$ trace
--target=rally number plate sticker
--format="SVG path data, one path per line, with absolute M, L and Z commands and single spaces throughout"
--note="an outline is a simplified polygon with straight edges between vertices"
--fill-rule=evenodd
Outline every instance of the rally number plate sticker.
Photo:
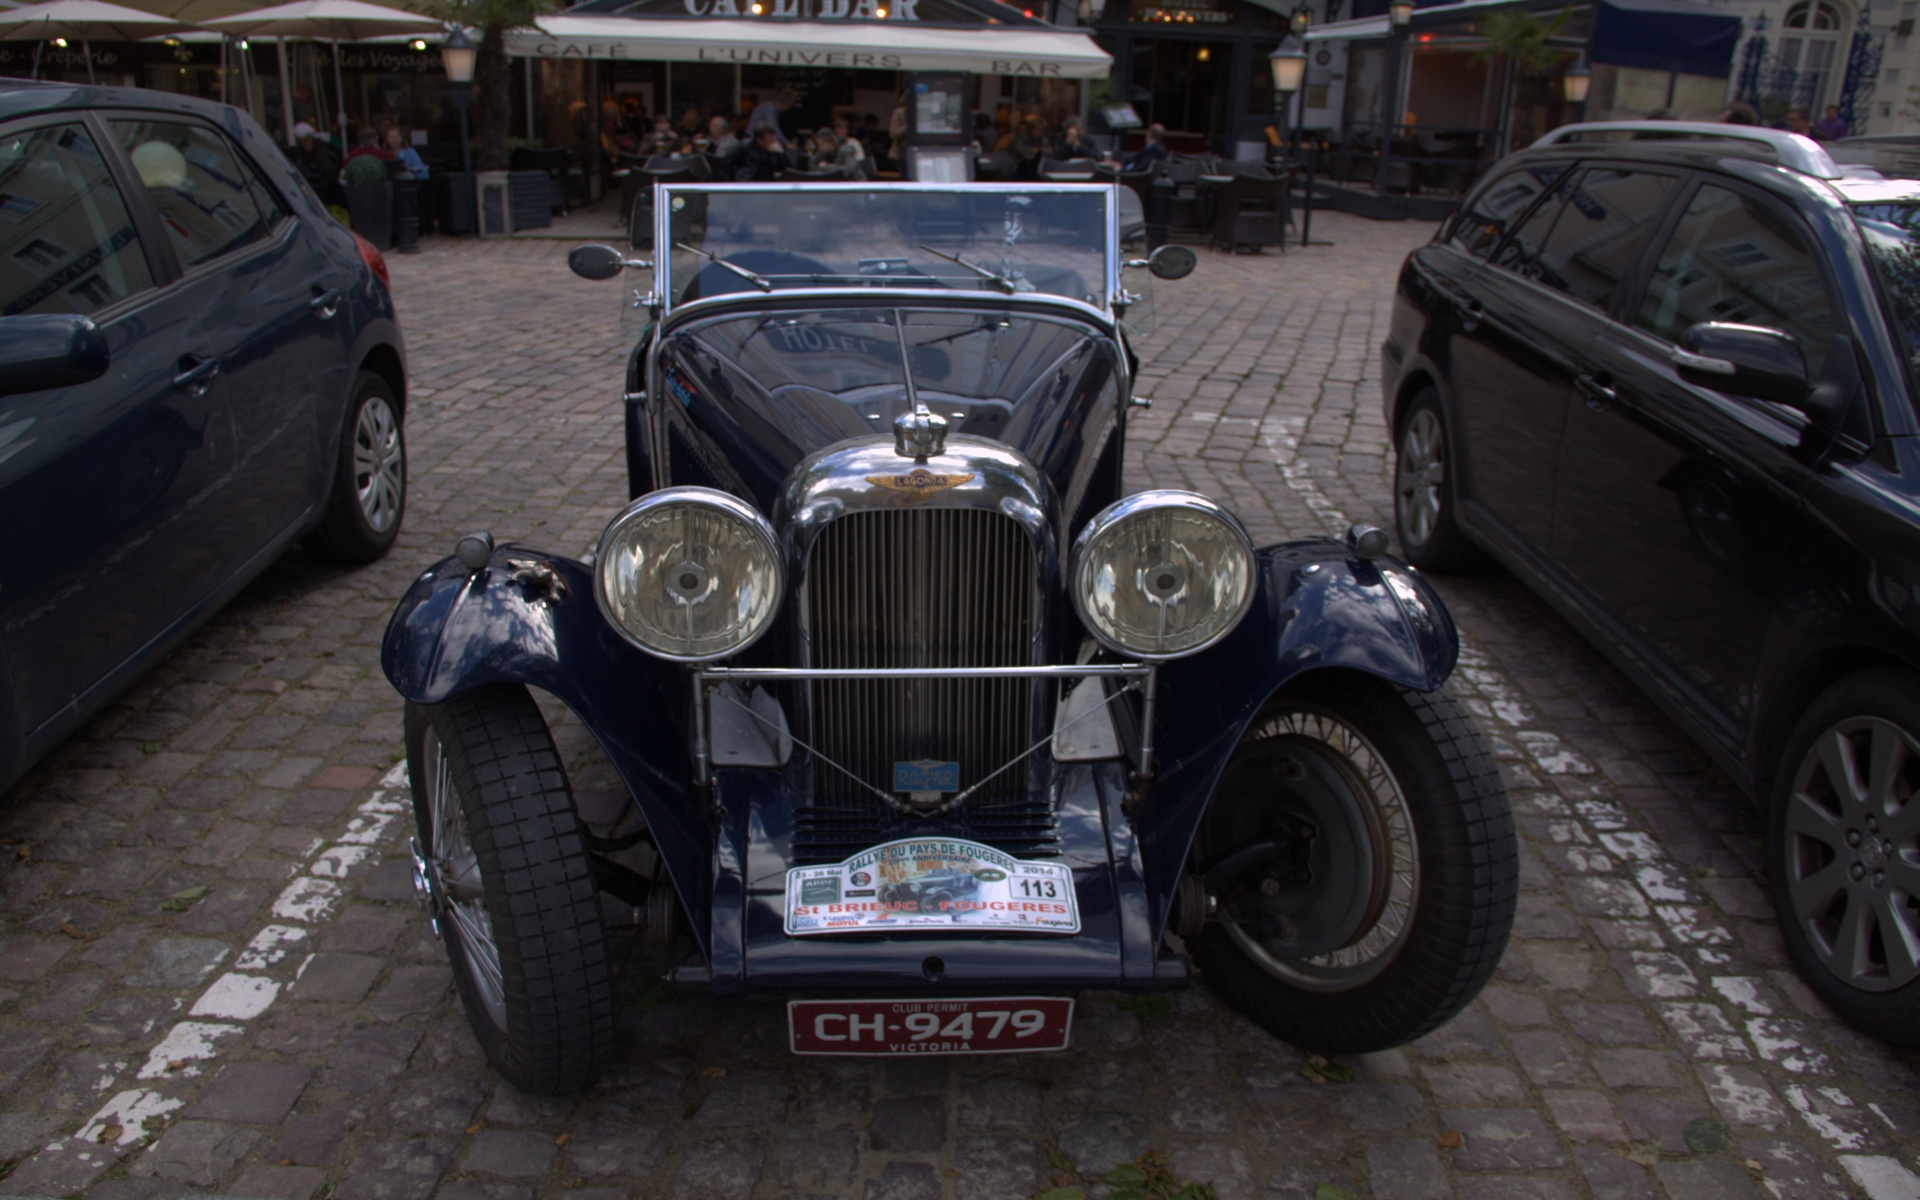
M 876 1055 L 1025 1053 L 1064 1050 L 1068 1045 L 1074 1000 L 1063 997 L 1014 997 L 942 1000 L 795 1000 L 789 1002 L 790 1040 L 794 1054 Z
M 785 931 L 790 936 L 878 930 L 981 929 L 1076 934 L 1081 928 L 1071 873 L 1064 865 L 1015 859 L 988 846 L 961 839 L 904 839 L 870 848 L 840 863 L 789 869 L 786 876 Z

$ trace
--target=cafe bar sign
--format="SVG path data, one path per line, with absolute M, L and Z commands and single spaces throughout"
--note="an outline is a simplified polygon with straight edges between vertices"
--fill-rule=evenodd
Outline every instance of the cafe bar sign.
M 718 4 L 774 6 L 783 0 L 674 0 L 675 17 L 560 13 L 539 18 L 536 28 L 508 34 L 509 55 L 551 59 L 684 62 L 918 71 L 956 71 L 1019 77 L 1099 79 L 1108 77 L 1113 60 L 1083 32 L 1034 23 L 955 27 L 929 14 L 943 0 L 784 0 L 811 15 L 786 20 L 733 16 L 714 10 Z M 701 6 L 705 19 L 686 19 L 690 6 Z M 913 16 L 897 15 L 904 6 Z
M 639 0 L 622 6 L 615 15 L 645 19 L 721 18 L 783 20 L 925 22 L 979 27 L 987 23 L 980 8 L 954 0 Z M 1009 23 L 1027 23 L 1021 8 L 994 5 L 1005 9 Z

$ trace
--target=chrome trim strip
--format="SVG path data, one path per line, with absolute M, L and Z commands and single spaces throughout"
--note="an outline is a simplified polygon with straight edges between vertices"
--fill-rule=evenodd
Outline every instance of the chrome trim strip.
M 961 668 L 760 668 L 696 667 L 692 673 L 694 680 L 694 781 L 703 787 L 711 781 L 710 717 L 708 711 L 712 694 L 726 681 L 787 681 L 832 679 L 995 678 L 1053 678 L 1114 677 L 1144 680 L 1140 776 L 1149 778 L 1154 771 L 1152 730 L 1155 713 L 1157 667 L 1151 664 L 1125 663 Z
M 756 291 L 724 293 L 713 297 L 705 297 L 670 309 L 660 322 L 656 337 L 666 334 L 681 321 L 735 307 L 761 313 L 788 300 L 821 301 L 853 301 L 858 308 L 913 310 L 925 306 L 905 301 L 934 302 L 937 308 L 949 310 L 957 304 L 973 305 L 1005 312 L 1009 306 L 1031 304 L 1037 307 L 1067 309 L 1075 315 L 1095 322 L 1110 335 L 1116 327 L 1113 315 L 1106 310 L 1066 296 L 1037 292 L 1008 293 L 946 289 L 858 287 L 838 288 L 815 287 L 807 288 L 779 289 L 769 294 Z
M 1049 665 L 957 668 L 758 668 L 702 667 L 694 672 L 700 679 L 716 681 L 735 680 L 758 681 L 829 679 L 995 678 L 1076 678 L 1088 676 L 1142 678 L 1153 675 L 1155 669 L 1151 664 L 1126 663 L 1116 664 Z

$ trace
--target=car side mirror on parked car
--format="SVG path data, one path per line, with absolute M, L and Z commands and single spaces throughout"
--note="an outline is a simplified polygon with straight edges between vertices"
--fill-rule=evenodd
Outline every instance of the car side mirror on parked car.
M 651 269 L 652 263 L 646 261 L 629 259 L 613 248 L 600 245 L 586 245 L 575 249 L 568 255 L 568 265 L 575 274 L 587 279 L 599 281 L 613 278 L 628 268 Z
M 110 368 L 110 352 L 103 332 L 87 317 L 76 314 L 33 314 L 0 318 L 0 395 L 10 395 L 68 386 L 97 379 Z
M 1148 269 L 1157 278 L 1164 280 L 1177 280 L 1185 277 L 1197 268 L 1198 258 L 1194 251 L 1184 245 L 1166 244 L 1153 251 L 1148 258 Z
M 1806 409 L 1811 386 L 1804 354 L 1795 337 L 1773 328 L 1726 323 L 1709 322 L 1696 324 L 1687 329 L 1670 355 L 1682 378 L 1690 383 L 1732 394 Z

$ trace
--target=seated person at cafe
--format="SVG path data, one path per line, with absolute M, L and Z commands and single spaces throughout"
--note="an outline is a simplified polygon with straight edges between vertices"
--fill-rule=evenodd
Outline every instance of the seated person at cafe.
M 696 105 L 690 105 L 682 112 L 680 120 L 675 129 L 683 145 L 691 145 L 704 129 L 704 112 Z
M 1146 144 L 1124 162 L 1123 169 L 1129 172 L 1151 169 L 1155 163 L 1165 160 L 1170 155 L 1164 141 L 1166 130 L 1162 124 L 1155 123 L 1148 126 L 1145 133 Z
M 395 155 L 379 145 L 379 138 L 375 129 L 362 127 L 358 132 L 355 147 L 346 156 L 348 161 L 363 156 L 371 156 L 384 162 L 393 160 Z
M 864 157 L 864 152 L 856 141 L 840 136 L 836 130 L 822 129 L 815 133 L 815 148 L 808 161 L 808 169 L 817 171 L 840 169 L 851 177 L 857 170 L 857 165 Z
M 314 126 L 305 122 L 294 125 L 295 144 L 288 149 L 288 157 L 294 167 L 314 190 L 324 203 L 338 205 L 345 201 L 340 179 L 342 161 L 337 151 L 329 142 L 316 138 Z
M 429 172 L 421 157 L 413 147 L 407 144 L 406 132 L 396 124 L 387 128 L 385 136 L 386 147 L 391 157 L 402 162 L 416 179 L 427 179 Z
M 1068 161 L 1078 159 L 1097 159 L 1102 157 L 1086 136 L 1083 123 L 1077 115 L 1070 115 L 1065 119 L 1062 131 L 1054 142 L 1051 157 L 1059 161 Z
M 1041 159 L 1048 149 L 1048 143 L 1041 120 L 1037 113 L 1029 113 L 1020 119 L 1010 144 L 1010 151 L 1015 163 L 1015 179 L 1025 181 L 1036 181 L 1039 177 L 1038 171 Z
M 742 145 L 742 141 L 734 135 L 731 125 L 726 116 L 722 114 L 716 114 L 708 122 L 707 131 L 702 140 L 696 142 L 704 152 L 724 158 L 731 155 Z
M 671 155 L 679 152 L 681 141 L 668 116 L 663 112 L 655 114 L 652 131 L 642 140 L 642 153 Z
M 734 181 L 741 182 L 770 182 L 791 166 L 776 126 L 763 121 L 753 127 L 753 141 L 738 148 L 729 163 Z

